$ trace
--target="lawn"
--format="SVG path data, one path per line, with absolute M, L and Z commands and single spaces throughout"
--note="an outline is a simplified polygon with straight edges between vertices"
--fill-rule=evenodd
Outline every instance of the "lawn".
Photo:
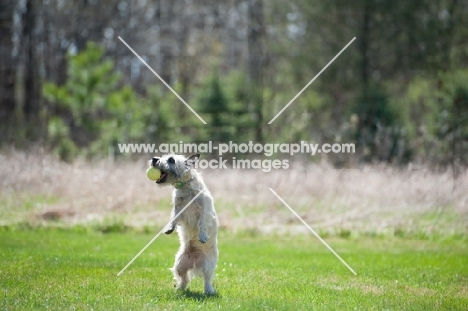
M 466 309 L 468 305 L 468 249 L 466 240 L 415 240 L 396 238 L 327 239 L 329 244 L 358 272 L 356 277 L 345 267 L 313 236 L 267 236 L 242 234 L 234 236 L 228 232 L 220 233 L 220 256 L 215 283 L 219 295 L 212 297 L 202 296 L 203 285 L 200 279 L 194 279 L 187 292 L 174 292 L 170 270 L 178 242 L 176 236 L 161 236 L 118 278 L 117 274 L 134 255 L 151 239 L 153 235 L 133 232 L 104 234 L 87 228 L 16 230 L 10 229 L 0 231 L 0 310 L 26 310 L 37 309 L 60 310 L 82 309 L 107 310 L 211 310 L 215 309 L 226 310 L 335 310 L 369 309 L 388 310 Z

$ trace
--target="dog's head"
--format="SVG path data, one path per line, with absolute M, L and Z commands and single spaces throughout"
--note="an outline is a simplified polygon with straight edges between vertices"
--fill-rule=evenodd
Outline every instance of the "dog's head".
M 193 155 L 187 158 L 182 155 L 178 155 L 171 154 L 167 155 L 163 155 L 162 157 L 153 157 L 150 161 L 150 165 L 160 170 L 161 172 L 161 176 L 156 182 L 157 184 L 164 185 L 174 185 L 178 183 L 184 183 L 188 181 L 192 176 L 192 171 L 195 162 L 199 159 L 200 155 L 198 154 Z

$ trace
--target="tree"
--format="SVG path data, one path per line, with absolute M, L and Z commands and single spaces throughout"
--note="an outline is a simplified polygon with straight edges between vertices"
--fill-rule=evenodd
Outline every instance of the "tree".
M 126 142 L 130 140 L 143 137 L 145 133 L 145 126 L 142 121 L 147 111 L 138 105 L 135 95 L 130 87 L 120 87 L 121 75 L 114 71 L 114 65 L 112 61 L 104 58 L 104 49 L 93 43 L 88 43 L 87 48 L 76 55 L 69 55 L 68 77 L 65 84 L 61 86 L 48 82 L 44 84 L 44 95 L 48 100 L 56 105 L 52 109 L 58 112 L 49 122 L 49 139 L 59 147 L 59 151 L 64 145 L 68 150 L 71 143 L 80 147 L 89 147 L 92 153 L 100 154 L 107 153 L 109 147 L 115 146 L 119 142 Z
M 265 35 L 263 17 L 263 0 L 248 0 L 248 51 L 248 75 L 255 91 L 251 93 L 252 95 L 251 101 L 256 123 L 256 141 L 263 141 L 263 133 L 262 129 L 264 120 L 263 115 L 263 75 L 264 53 L 264 37 Z
M 227 99 L 224 91 L 221 86 L 219 77 L 217 71 L 214 71 L 210 77 L 206 81 L 202 87 L 197 99 L 197 106 L 200 107 L 199 111 L 210 116 L 210 120 L 207 121 L 210 126 L 207 133 L 208 137 L 207 138 L 212 140 L 216 138 L 220 141 L 227 141 L 230 137 L 227 130 L 228 126 L 230 125 L 228 121 L 228 113 L 230 112 L 228 99 Z
M 467 83 L 468 79 L 468 70 L 460 70 L 440 76 L 440 88 L 438 91 L 438 99 L 441 112 L 435 116 L 437 121 L 436 133 L 441 145 L 441 151 L 444 156 L 441 159 L 443 164 L 450 164 L 456 167 L 458 173 L 458 167 L 466 167 L 468 163 L 466 155 L 468 152 L 468 87 Z
M 38 58 L 37 51 L 38 40 L 36 32 L 38 12 L 38 6 L 39 4 L 37 0 L 27 0 L 25 13 L 23 15 L 23 51 L 25 60 L 24 65 L 25 70 L 24 77 L 24 95 L 25 93 L 23 113 L 29 123 L 37 119 L 40 109 L 40 104 L 41 100 L 39 68 L 36 64 L 40 62 Z
M 13 25 L 14 12 L 16 1 L 12 0 L 4 0 L 0 2 L 0 120 L 4 120 L 1 131 L 5 134 L 2 135 L 4 139 L 11 135 L 12 125 L 15 115 L 15 94 L 16 60 L 13 53 L 14 49 L 13 38 Z
M 174 41 L 175 33 L 174 28 L 175 30 L 175 11 L 174 13 L 175 2 L 170 0 L 168 1 L 161 1 L 158 7 L 159 36 L 160 44 L 160 60 L 159 64 L 161 78 L 168 84 L 172 84 L 174 79 L 173 67 L 175 63 L 174 61 L 175 57 Z

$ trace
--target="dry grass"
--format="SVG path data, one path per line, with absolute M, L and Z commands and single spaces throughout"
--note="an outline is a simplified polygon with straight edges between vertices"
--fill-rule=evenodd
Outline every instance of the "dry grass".
M 354 169 L 335 169 L 326 165 L 310 165 L 305 168 L 297 162 L 290 169 L 265 173 L 253 170 L 205 170 L 203 174 L 207 185 L 215 198 L 221 225 L 236 230 L 240 228 L 261 228 L 271 230 L 301 231 L 305 229 L 294 217 L 268 190 L 270 186 L 313 227 L 322 230 L 355 230 L 373 232 L 386 231 L 400 228 L 421 230 L 466 232 L 468 216 L 468 172 L 463 173 L 455 180 L 449 171 L 438 173 L 425 169 L 399 169 L 387 166 L 366 166 Z M 167 221 L 170 209 L 170 187 L 158 187 L 146 179 L 146 157 L 137 162 L 120 162 L 98 161 L 93 163 L 81 161 L 71 164 L 60 162 L 49 155 L 38 153 L 7 152 L 0 155 L 0 220 L 4 223 L 23 221 L 47 222 L 59 220 L 65 223 L 78 223 L 99 222 L 109 219 L 118 219 L 132 226 L 160 226 Z

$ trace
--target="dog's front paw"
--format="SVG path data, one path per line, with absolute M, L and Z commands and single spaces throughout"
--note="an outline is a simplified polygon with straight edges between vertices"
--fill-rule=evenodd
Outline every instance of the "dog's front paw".
M 200 233 L 199 236 L 199 241 L 204 244 L 208 241 L 209 238 L 208 237 L 206 233 Z
M 174 229 L 175 231 L 175 226 L 170 226 L 164 233 L 168 235 L 169 234 L 173 233 Z

